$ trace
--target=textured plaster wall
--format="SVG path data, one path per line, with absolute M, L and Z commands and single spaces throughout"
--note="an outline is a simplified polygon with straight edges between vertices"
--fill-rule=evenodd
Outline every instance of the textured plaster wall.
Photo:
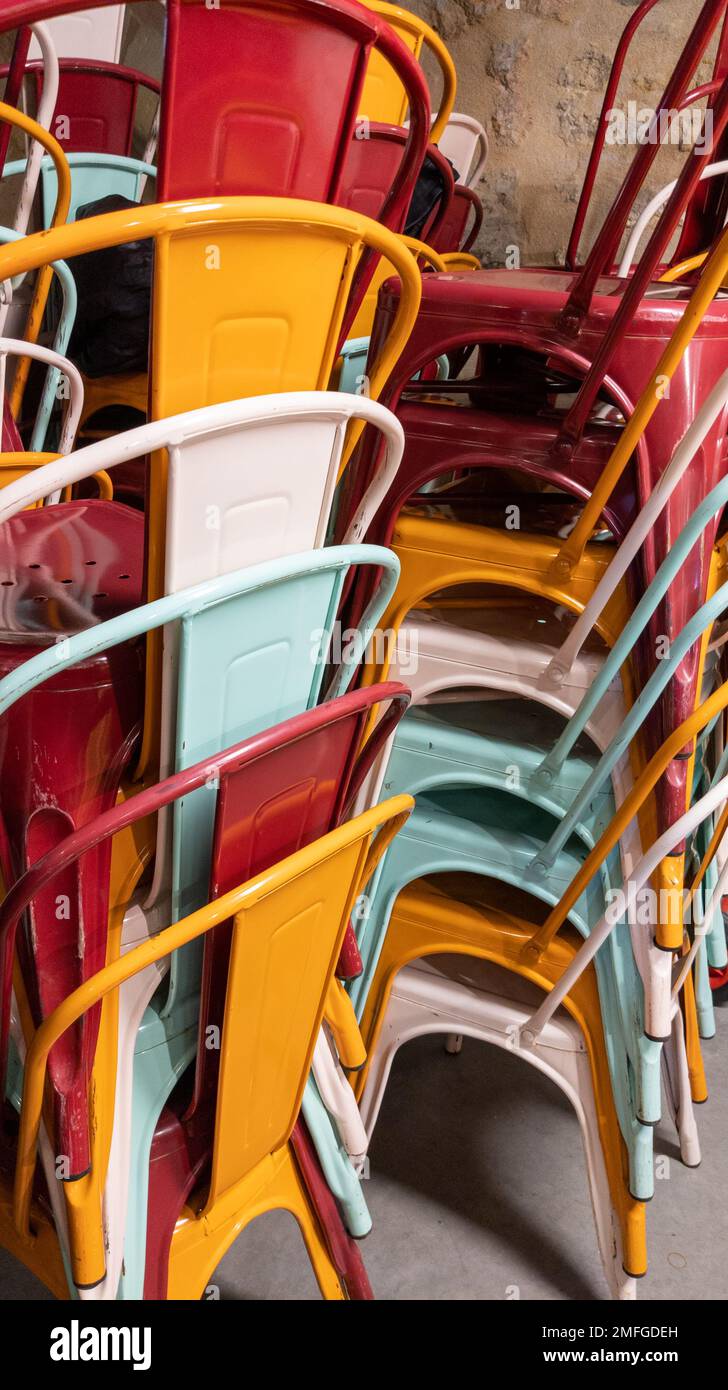
M 615 47 L 637 0 L 418 0 L 416 0 L 407 0 L 406 7 L 424 17 L 441 35 L 454 57 L 459 83 L 456 107 L 481 119 L 491 141 L 491 159 L 479 189 L 485 209 L 484 225 L 477 249 L 487 263 L 504 263 L 506 246 L 518 245 L 523 264 L 562 262 Z M 699 0 L 662 0 L 645 21 L 633 46 L 618 96 L 619 107 L 633 99 L 639 108 L 656 106 L 683 41 L 700 10 Z M 619 185 L 635 148 L 607 146 L 595 200 L 595 216 L 588 222 L 586 240 L 591 238 Z M 650 194 L 674 177 L 681 164 L 679 148 L 661 149 L 640 209 Z M 701 67 L 701 80 L 712 75 L 709 61 Z

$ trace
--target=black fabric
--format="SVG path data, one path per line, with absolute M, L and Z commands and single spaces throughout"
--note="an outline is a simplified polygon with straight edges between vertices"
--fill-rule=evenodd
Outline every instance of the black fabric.
M 69 346 L 69 356 L 89 378 L 147 370 L 154 243 L 150 238 L 88 253 L 73 258 L 68 262 L 78 290 L 78 311 Z M 110 195 L 78 208 L 77 220 L 137 206 L 134 202 L 119 195 Z
M 446 190 L 445 176 L 432 158 L 428 154 L 420 173 L 412 197 L 404 230 L 406 235 L 419 239 L 424 228 L 432 212 L 443 196 Z M 452 165 L 454 179 L 458 176 Z

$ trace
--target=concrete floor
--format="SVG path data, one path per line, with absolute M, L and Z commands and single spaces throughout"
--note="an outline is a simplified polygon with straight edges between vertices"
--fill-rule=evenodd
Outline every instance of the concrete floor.
M 371 1149 L 371 1176 L 365 1188 L 375 1227 L 361 1247 L 375 1293 L 380 1300 L 504 1300 L 509 1286 L 517 1286 L 522 1300 L 604 1300 L 608 1295 L 597 1252 L 577 1122 L 567 1101 L 550 1081 L 509 1053 L 466 1039 L 460 1056 L 446 1055 L 441 1039 L 430 1035 L 399 1050 Z M 728 1062 L 725 1044 L 728 1010 L 717 1010 L 718 1037 L 703 1045 L 712 1098 L 697 1110 L 704 1158 L 699 1170 L 686 1170 L 680 1163 L 673 1135 L 666 1124 L 656 1132 L 656 1152 L 670 1157 L 669 1177 L 660 1181 L 648 1212 L 649 1273 L 637 1288 L 640 1301 L 722 1299 L 728 1295 Z M 284 1213 L 271 1213 L 249 1228 L 224 1260 L 214 1278 L 222 1298 L 234 1300 L 305 1300 L 319 1297 L 294 1221 Z M 45 1300 L 51 1296 L 9 1256 L 0 1251 L 0 1298 Z

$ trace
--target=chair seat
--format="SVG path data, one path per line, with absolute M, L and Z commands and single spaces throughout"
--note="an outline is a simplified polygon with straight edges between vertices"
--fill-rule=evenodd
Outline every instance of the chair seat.
M 141 604 L 143 588 L 144 520 L 141 513 L 117 503 L 90 499 L 20 513 L 3 525 L 0 535 L 0 671 L 5 674 L 27 656 L 14 655 L 19 644 L 28 649 L 47 645 Z

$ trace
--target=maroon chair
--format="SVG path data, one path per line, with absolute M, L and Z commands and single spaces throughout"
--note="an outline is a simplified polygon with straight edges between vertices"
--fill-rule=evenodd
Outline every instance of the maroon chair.
M 482 201 L 475 190 L 464 185 L 456 184 L 450 204 L 443 214 L 439 225 L 432 231 L 430 244 L 440 253 L 457 252 L 469 252 L 474 244 L 481 229 L 484 214 Z
M 401 164 L 408 137 L 407 129 L 383 123 L 370 122 L 364 132 L 356 131 L 350 144 L 342 179 L 342 185 L 338 201 L 340 205 L 379 220 L 390 188 Z M 435 165 L 443 183 L 443 192 L 418 234 L 418 238 L 434 248 L 444 220 L 449 214 L 456 187 L 451 165 L 435 145 L 428 145 L 425 157 Z M 402 231 L 407 223 L 408 208 L 403 207 L 399 225 L 395 230 Z
M 612 113 L 616 105 L 619 86 L 631 44 L 642 23 L 662 0 L 642 0 L 628 20 L 617 47 L 605 93 L 566 254 L 566 267 L 573 270 L 578 264 L 579 247 L 597 178 Z M 698 185 L 688 203 L 678 245 L 672 259 L 677 263 L 703 250 L 710 245 L 724 224 L 726 208 L 726 184 L 725 179 Z M 708 109 L 712 112 L 713 100 L 728 72 L 728 12 L 724 19 L 714 64 L 713 80 L 683 94 L 672 109 L 683 110 L 707 97 Z M 726 159 L 726 145 L 723 139 L 712 152 L 712 160 Z M 612 244 L 612 263 L 617 259 L 618 234 Z
M 55 116 L 50 129 L 66 152 L 105 153 L 124 156 L 132 156 L 134 131 L 140 92 L 144 90 L 158 100 L 161 86 L 155 79 L 134 69 L 99 60 L 68 58 L 60 58 L 59 63 L 59 85 Z M 26 70 L 34 84 L 36 107 L 42 90 L 43 64 L 39 59 L 28 64 Z
M 57 898 L 86 854 L 104 855 L 108 866 L 113 836 L 204 785 L 218 787 L 211 894 L 225 893 L 232 878 L 238 882 L 255 875 L 328 831 L 343 820 L 364 779 L 409 702 L 409 691 L 402 684 L 391 682 L 346 695 L 296 717 L 142 791 L 130 801 L 106 810 L 63 839 L 49 843 L 44 854 L 15 882 L 0 908 L 0 1084 L 4 1087 L 7 1071 L 13 960 L 19 923 L 43 895 Z M 209 1158 L 217 1072 L 216 1057 L 205 1045 L 208 1027 L 222 1024 L 231 923 L 209 932 L 203 962 L 198 1051 L 192 1097 L 181 1114 L 169 1105 L 160 1117 L 152 1155 L 147 1261 L 150 1297 L 165 1297 L 169 1246 L 178 1213 Z M 303 1178 L 313 1183 L 312 1200 L 320 1199 L 319 1214 L 325 1230 L 330 1222 L 332 1258 L 343 1260 L 342 1278 L 362 1288 L 361 1262 L 341 1224 L 334 1221 L 321 1192 L 305 1131 L 295 1137 Z M 72 901 L 70 933 L 53 961 L 53 998 L 44 1011 L 55 1006 L 76 984 L 69 961 L 80 924 Z M 388 706 L 364 746 L 360 747 L 364 727 L 372 712 L 382 705 Z M 51 1070 L 59 1048 L 60 1039 L 49 1056 Z

